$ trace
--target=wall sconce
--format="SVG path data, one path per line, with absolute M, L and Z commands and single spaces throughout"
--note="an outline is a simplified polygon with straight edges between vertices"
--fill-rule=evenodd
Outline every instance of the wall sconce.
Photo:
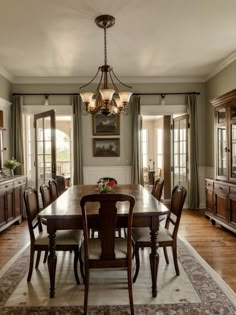
M 160 104 L 162 105 L 165 105 L 165 100 L 166 94 L 161 94 L 161 99 L 162 97 L 161 102 Z
M 43 95 L 45 96 L 44 106 L 49 106 L 48 95 L 47 94 Z

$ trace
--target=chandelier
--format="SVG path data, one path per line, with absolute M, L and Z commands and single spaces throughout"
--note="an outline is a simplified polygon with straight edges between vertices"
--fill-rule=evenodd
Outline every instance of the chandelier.
M 97 113 L 105 115 L 115 115 L 126 111 L 132 92 L 119 91 L 115 83 L 116 80 L 122 85 L 131 89 L 132 87 L 125 84 L 121 82 L 114 72 L 112 67 L 107 64 L 107 29 L 111 27 L 115 24 L 115 17 L 108 15 L 101 15 L 96 18 L 95 22 L 97 26 L 104 29 L 104 64 L 98 68 L 97 72 L 90 82 L 79 88 L 82 89 L 88 86 L 100 75 L 99 83 L 95 91 L 96 92 L 80 92 L 81 98 L 85 105 L 86 113 L 96 114 Z M 110 79 L 110 86 L 113 88 L 109 88 L 108 80 Z

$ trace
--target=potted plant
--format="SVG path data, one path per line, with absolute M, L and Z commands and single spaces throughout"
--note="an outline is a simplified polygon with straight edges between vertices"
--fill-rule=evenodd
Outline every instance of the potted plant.
M 13 158 L 9 160 L 7 160 L 5 161 L 4 166 L 5 168 L 10 170 L 10 175 L 13 176 L 14 176 L 14 172 L 15 168 L 21 165 L 22 164 L 15 159 Z

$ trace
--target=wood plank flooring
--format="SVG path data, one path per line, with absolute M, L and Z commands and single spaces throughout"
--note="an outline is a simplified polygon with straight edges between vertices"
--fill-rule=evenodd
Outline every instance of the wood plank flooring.
M 203 258 L 224 280 L 232 289 L 236 294 L 236 235 L 228 231 L 217 225 L 216 226 L 212 226 L 209 220 L 206 219 L 202 211 L 196 210 L 185 210 L 184 209 L 179 231 L 180 235 L 186 238 L 189 242 Z M 28 232 L 27 221 L 23 221 L 20 225 L 14 225 L 0 233 L 0 268 L 2 268 L 9 260 L 12 257 L 24 246 L 29 242 L 29 237 Z

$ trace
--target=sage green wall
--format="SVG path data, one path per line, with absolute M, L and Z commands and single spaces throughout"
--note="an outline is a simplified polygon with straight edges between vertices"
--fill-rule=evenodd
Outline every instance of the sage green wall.
M 11 84 L 7 79 L 0 75 L 0 97 L 8 101 L 10 101 L 11 97 Z
M 214 165 L 214 118 L 212 105 L 210 104 L 210 100 L 214 98 L 230 91 L 236 88 L 236 61 L 232 63 L 216 75 L 206 83 L 207 96 L 207 100 L 206 107 L 207 108 L 206 115 L 207 120 L 206 129 L 206 140 L 207 146 L 206 144 L 207 149 L 206 154 L 206 165 L 213 167 Z
M 163 84 L 134 84 L 130 83 L 133 87 L 133 92 L 142 93 L 154 92 L 159 93 L 165 93 L 170 92 L 174 93 L 179 92 L 200 92 L 198 99 L 197 113 L 198 127 L 198 140 L 199 144 L 198 155 L 199 166 L 205 166 L 205 123 L 206 94 L 205 83 L 185 83 L 173 84 L 169 83 Z M 94 158 L 92 155 L 92 119 L 90 115 L 86 116 L 83 116 L 83 152 L 84 164 L 85 166 L 102 165 L 131 165 L 131 122 L 130 115 L 126 116 L 121 115 L 121 132 L 120 136 L 121 148 L 121 156 L 118 158 Z M 78 93 L 80 84 L 14 84 L 12 89 L 14 93 Z M 166 105 L 171 104 L 177 105 L 186 104 L 186 97 L 183 95 L 167 95 L 165 101 Z M 161 100 L 161 96 L 141 96 L 141 105 L 149 105 L 158 106 Z M 50 104 L 55 104 L 67 105 L 71 104 L 71 97 L 64 96 L 60 97 L 53 96 L 48 99 Z M 30 96 L 24 98 L 24 103 L 30 105 L 40 105 L 44 103 L 44 97 L 28 97 Z

